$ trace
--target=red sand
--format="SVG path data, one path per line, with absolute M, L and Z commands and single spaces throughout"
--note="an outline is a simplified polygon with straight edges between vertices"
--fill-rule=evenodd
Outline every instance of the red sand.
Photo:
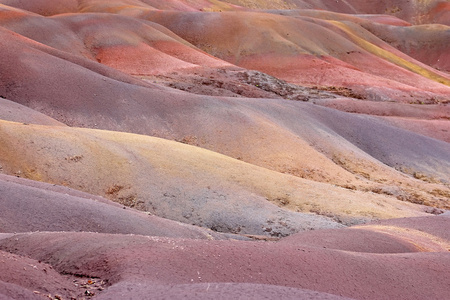
M 447 299 L 449 291 L 450 249 L 450 202 L 450 94 L 449 3 L 438 0 L 331 1 L 313 0 L 167 0 L 63 0 L 0 0 L 0 221 L 0 299 L 144 299 L 237 299 Z
M 450 257 L 446 249 L 445 252 L 392 254 L 386 255 L 336 250 L 323 246 L 298 245 L 288 240 L 281 242 L 208 242 L 133 236 L 117 236 L 81 233 L 37 233 L 29 235 L 20 235 L 0 241 L 0 248 L 47 262 L 60 272 L 96 277 L 106 280 L 113 285 L 120 282 L 147 282 L 142 288 L 151 285 L 214 282 L 252 283 L 304 288 L 359 299 L 378 299 L 382 297 L 401 299 L 443 299 L 447 296 L 449 280 L 446 276 L 442 276 L 450 266 Z M 347 247 L 353 248 L 360 243 L 357 239 L 348 240 Z M 444 224 L 448 225 L 448 216 Z M 414 246 L 414 240 L 408 241 Z M 446 239 L 446 247 L 450 246 Z M 319 237 L 322 231 L 317 231 Z M 427 221 L 433 223 L 432 218 Z

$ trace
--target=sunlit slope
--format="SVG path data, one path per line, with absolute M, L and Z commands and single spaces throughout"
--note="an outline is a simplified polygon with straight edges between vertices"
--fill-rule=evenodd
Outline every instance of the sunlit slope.
M 3 7 L 3 26 L 39 42 L 76 55 L 80 55 L 133 75 L 144 75 L 168 74 L 175 71 L 194 72 L 194 69 L 231 67 L 237 65 L 244 68 L 259 70 L 294 83 L 329 88 L 350 88 L 354 97 L 370 100 L 398 101 L 408 103 L 432 103 L 449 101 L 446 96 L 450 91 L 450 77 L 445 73 L 430 67 L 397 50 L 381 39 L 386 34 L 368 30 L 383 21 L 382 17 L 372 19 L 363 15 L 353 16 L 315 11 L 273 11 L 269 14 L 258 12 L 211 12 L 183 10 L 173 11 L 157 10 L 139 1 L 133 4 L 130 12 L 129 2 L 113 2 L 106 4 L 101 1 L 88 1 L 79 6 L 83 14 L 65 15 L 48 18 L 17 12 Z M 445 61 L 445 46 L 434 48 L 430 56 L 436 60 Z M 427 36 L 433 35 L 440 41 L 446 40 L 443 30 L 432 30 Z M 67 35 L 67 39 L 53 38 L 55 31 Z M 88 12 L 114 13 L 122 16 L 92 14 Z
M 450 150 L 449 1 L 436 0 L 273 0 L 0 0 L 0 299 L 148 299 L 179 299 L 189 297 L 199 299 L 405 299 L 445 299 L 448 295 L 450 260 L 450 201 Z
M 272 22 L 262 22 L 259 13 L 259 21 L 234 22 L 232 29 L 246 28 L 247 33 L 235 41 L 215 49 L 222 57 L 233 53 L 236 64 L 242 58 L 247 67 L 260 69 L 286 79 L 310 85 L 325 85 L 327 89 L 349 96 L 369 100 L 384 100 L 408 103 L 427 103 L 448 102 L 447 88 L 438 83 L 446 84 L 448 75 L 415 61 L 411 57 L 444 71 L 447 67 L 448 40 L 446 26 L 440 25 L 405 26 L 409 24 L 393 16 L 379 15 L 353 15 L 317 10 L 270 10 L 269 13 L 298 19 L 304 30 L 293 38 L 298 51 L 310 53 L 294 56 L 286 50 L 279 38 L 265 40 L 265 37 L 282 36 L 287 31 L 284 43 L 291 42 L 292 32 L 285 28 L 289 22 L 284 18 L 281 25 L 272 26 Z M 140 19 L 108 14 L 71 14 L 46 18 L 27 12 L 3 6 L 0 21 L 4 27 L 50 47 L 34 46 L 48 53 L 81 65 L 96 72 L 128 82 L 132 80 L 102 67 L 102 63 L 132 75 L 153 80 L 148 76 L 168 76 L 177 88 L 203 93 L 262 97 L 261 83 L 253 82 L 253 92 L 246 92 L 241 87 L 242 81 L 237 81 L 235 77 L 227 78 L 223 81 L 214 79 L 222 68 L 235 69 L 232 65 L 207 54 L 160 25 Z M 387 121 L 396 126 L 446 141 L 449 124 L 445 117 L 438 120 L 392 119 Z M 108 2 L 111 6 L 120 5 L 115 12 L 142 17 L 151 10 L 142 2 L 132 13 L 125 13 L 119 2 Z M 391 116 L 390 104 L 378 103 L 378 115 Z M 353 105 L 343 106 L 330 101 L 328 106 L 353 112 L 361 112 Z M 198 39 L 214 39 L 214 28 L 205 33 L 207 37 L 201 38 L 204 30 L 200 28 Z M 191 30 L 190 22 L 196 19 L 178 12 L 179 18 L 187 19 L 187 30 Z M 201 19 L 203 24 L 210 20 L 217 25 L 217 13 Z M 88 63 L 72 56 L 80 56 L 101 64 Z M 86 1 L 91 9 L 103 3 Z M 267 59 L 261 49 L 268 49 L 272 52 Z M 332 41 L 332 45 L 319 39 L 321 35 Z M 230 91 L 223 92 L 222 86 L 231 86 Z M 8 83 L 8 89 L 12 89 L 18 83 Z M 184 84 L 182 80 L 192 80 L 193 84 Z M 98 98 L 98 93 L 85 93 Z M 136 84 L 143 85 L 142 81 L 133 80 Z M 63 51 L 55 54 L 54 48 Z M 228 35 L 220 34 L 221 40 Z M 8 52 L 15 46 L 9 45 Z M 220 21 L 227 26 L 229 22 Z M 373 106 L 366 102 L 362 105 Z
M 149 20 L 160 23 L 199 48 L 215 56 L 242 67 L 259 70 L 291 82 L 310 85 L 348 87 L 353 89 L 363 98 L 374 100 L 391 100 L 408 102 L 429 101 L 434 95 L 438 100 L 446 101 L 444 95 L 450 92 L 448 75 L 431 68 L 405 55 L 356 24 L 302 17 L 293 17 L 249 12 L 231 13 L 214 13 L 148 12 L 138 16 Z M 201 25 L 208 23 L 207 27 Z
M 137 80 L 94 62 L 38 44 L 4 30 L 2 49 L 2 77 L 4 81 L 1 92 L 7 98 L 36 109 L 68 125 L 124 131 L 158 136 L 196 145 L 273 170 L 311 179 L 363 190 L 381 190 L 406 200 L 434 205 L 444 199 L 435 191 L 447 188 L 427 184 L 422 181 L 402 175 L 399 171 L 436 183 L 448 181 L 448 145 L 388 126 L 367 116 L 357 116 L 319 107 L 309 103 L 271 99 L 243 99 L 221 98 L 193 95 L 159 87 Z M 386 190 L 385 186 L 395 185 L 394 192 Z M 408 143 L 396 144 L 401 137 Z M 422 147 L 415 147 L 419 140 Z M 353 128 L 358 128 L 356 136 Z M 354 127 L 347 124 L 359 124 Z
M 205 67 L 221 68 L 231 66 L 230 64 L 213 57 L 199 50 L 160 25 L 146 21 L 128 17 L 109 14 L 66 14 L 49 18 L 44 17 L 3 7 L 0 11 L 0 25 L 35 41 L 59 50 L 95 61 L 132 75 L 142 75 L 165 74 L 177 70 Z
M 333 186 L 314 182 L 260 168 L 204 149 L 156 138 L 122 133 L 62 127 L 48 127 L 7 122 L 1 122 L 1 139 L 2 165 L 5 172 L 32 179 L 68 186 L 94 194 L 108 197 L 117 202 L 151 212 L 160 216 L 224 231 L 261 234 L 273 231 L 284 234 L 308 228 L 332 227 L 334 222 L 311 215 L 296 214 L 288 210 L 312 212 L 329 215 L 345 222 L 352 222 L 367 219 L 422 215 L 423 208 L 385 196 L 351 191 Z M 269 202 L 285 207 L 280 209 Z
M 450 45 L 448 42 L 450 38 L 450 27 L 437 24 L 430 24 L 417 26 L 401 27 L 386 26 L 379 24 L 367 23 L 363 26 L 391 45 L 395 47 L 404 53 L 424 63 L 433 67 L 438 70 L 450 72 Z

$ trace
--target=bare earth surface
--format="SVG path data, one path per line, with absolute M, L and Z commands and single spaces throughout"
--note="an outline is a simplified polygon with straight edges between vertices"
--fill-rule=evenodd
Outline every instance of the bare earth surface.
M 447 299 L 450 291 L 450 97 L 450 6 L 448 1 L 390 0 L 383 1 L 255 0 L 33 0 L 0 0 L 0 299 L 442 299 Z

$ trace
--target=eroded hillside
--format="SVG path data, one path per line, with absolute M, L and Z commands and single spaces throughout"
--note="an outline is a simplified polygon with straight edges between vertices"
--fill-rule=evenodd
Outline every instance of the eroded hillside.
M 428 289 L 427 299 L 443 299 L 446 294 L 449 244 L 448 237 L 450 198 L 450 7 L 447 1 L 369 1 L 133 0 L 38 0 L 34 1 L 0 0 L 0 283 L 0 295 L 6 299 L 81 298 L 115 299 L 126 292 L 136 299 L 147 293 L 172 298 L 187 293 L 201 299 L 239 297 L 260 299 L 274 294 L 315 299 L 379 299 L 380 294 L 397 299 L 422 299 Z

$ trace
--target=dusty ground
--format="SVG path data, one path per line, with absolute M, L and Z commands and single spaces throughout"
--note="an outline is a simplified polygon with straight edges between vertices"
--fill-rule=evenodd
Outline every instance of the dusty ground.
M 149 0 L 94 0 L 34 1 L 0 0 L 0 221 L 0 299 L 137 299 L 152 295 L 152 299 L 274 299 L 444 299 L 448 296 L 450 260 L 449 212 L 450 206 L 450 54 L 449 43 L 450 7 L 446 1 L 357 1 Z
M 442 225 L 448 227 L 449 217 L 439 216 L 426 219 L 409 219 L 407 224 L 383 223 L 351 229 L 338 229 L 335 235 L 325 231 L 317 231 L 295 235 L 277 242 L 207 241 L 138 236 L 111 235 L 96 233 L 44 233 L 18 234 L 0 240 L 0 249 L 35 259 L 28 263 L 35 272 L 42 272 L 43 268 L 77 276 L 95 282 L 102 282 L 106 285 L 88 292 L 101 299 L 110 299 L 118 295 L 134 298 L 155 291 L 156 295 L 175 297 L 198 295 L 205 298 L 217 297 L 229 299 L 227 282 L 235 285 L 230 295 L 249 294 L 251 298 L 263 293 L 274 293 L 277 289 L 291 299 L 306 294 L 314 295 L 319 299 L 335 298 L 324 293 L 359 299 L 383 297 L 403 299 L 421 299 L 426 296 L 433 299 L 444 299 L 447 293 L 448 278 L 444 275 L 450 264 L 448 250 L 450 245 L 448 239 L 442 238 Z M 30 276 L 21 268 L 13 268 L 8 276 Z M 77 292 L 77 288 L 73 282 L 71 287 L 60 294 L 64 298 Z M 21 282 L 24 290 L 37 288 L 37 292 L 44 292 L 42 288 L 38 289 L 32 281 L 26 285 Z M 341 230 L 347 231 L 345 240 L 339 239 Z M 60 275 L 49 273 L 56 282 Z M 427 232 L 420 231 L 425 220 Z M 374 241 L 375 247 L 370 247 L 366 240 Z M 316 290 L 316 294 L 301 289 Z M 70 278 L 64 282 L 70 285 Z M 53 286 L 61 288 L 62 283 Z M 7 258 L 15 258 L 10 253 Z M 5 281 L 13 281 L 7 277 Z

